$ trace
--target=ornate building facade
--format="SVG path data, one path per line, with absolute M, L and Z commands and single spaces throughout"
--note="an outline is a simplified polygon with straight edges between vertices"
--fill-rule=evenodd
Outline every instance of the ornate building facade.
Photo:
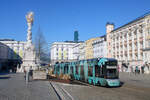
M 150 60 L 147 55 L 149 54 L 150 43 L 149 39 L 150 35 L 149 29 L 150 31 L 150 26 L 149 28 L 150 22 L 150 15 L 148 14 L 145 15 L 140 17 L 135 20 L 132 21 L 118 28 L 114 29 L 114 25 L 112 23 L 108 23 L 106 24 L 107 42 L 107 48 L 108 50 L 107 57 L 110 57 L 115 58 L 119 60 L 120 64 L 125 63 L 132 66 L 141 66 L 145 64 L 145 62 L 146 62 L 150 61 Z
M 51 50 L 50 53 L 51 51 L 51 56 L 50 60 L 51 58 L 51 63 L 52 65 L 56 63 L 57 62 L 63 62 L 72 61 L 74 59 L 73 56 L 73 48 L 76 43 L 74 42 L 56 42 L 52 43 L 50 50 Z
M 98 37 L 94 38 L 92 38 L 88 40 L 85 41 L 85 59 L 90 59 L 94 58 L 93 47 L 92 45 L 93 41 L 98 40 L 100 38 Z
M 80 42 L 76 43 L 73 47 L 73 59 L 75 60 L 79 60 L 81 55 L 80 56 L 81 49 L 80 51 L 81 46 L 83 43 L 84 42 Z

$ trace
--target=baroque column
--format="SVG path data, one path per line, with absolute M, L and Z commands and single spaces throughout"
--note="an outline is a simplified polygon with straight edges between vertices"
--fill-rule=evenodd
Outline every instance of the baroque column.
M 31 33 L 33 22 L 33 12 L 29 12 L 26 16 L 28 28 L 27 33 L 27 44 L 30 45 L 32 44 L 32 31 Z
M 27 12 L 26 18 L 28 27 L 27 32 L 27 42 L 25 48 L 25 50 L 23 58 L 23 62 L 22 67 L 25 69 L 29 69 L 27 68 L 32 67 L 33 71 L 34 70 L 38 67 L 35 66 L 37 66 L 36 61 L 36 54 L 34 45 L 32 43 L 32 32 L 33 18 L 33 12 L 29 12 L 28 14 Z

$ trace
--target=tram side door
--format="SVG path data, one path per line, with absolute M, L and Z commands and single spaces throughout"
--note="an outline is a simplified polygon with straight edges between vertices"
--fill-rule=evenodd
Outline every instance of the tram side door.
M 73 78 L 74 74 L 73 66 L 72 65 L 70 70 L 71 70 L 70 76 L 71 74 L 71 78 Z

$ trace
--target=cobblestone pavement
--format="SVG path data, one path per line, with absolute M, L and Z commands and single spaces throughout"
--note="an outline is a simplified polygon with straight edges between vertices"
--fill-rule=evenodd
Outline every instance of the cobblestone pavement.
M 58 98 L 53 89 L 50 85 L 48 81 L 32 81 L 27 84 L 26 85 L 25 81 L 23 77 L 23 74 L 19 74 L 19 73 L 17 74 L 0 74 L 0 100 L 58 100 Z
M 130 84 L 141 87 L 146 87 L 150 88 L 150 74 L 136 74 L 136 75 L 133 73 L 121 72 L 120 75 L 120 80 L 126 84 Z
M 149 77 L 147 76 L 143 79 L 142 77 L 144 76 L 132 76 L 134 75 L 129 76 L 128 73 L 120 73 L 120 77 L 121 81 L 124 81 L 124 83 L 122 87 L 114 88 L 108 88 L 96 86 L 75 85 L 69 84 L 56 83 L 54 84 L 59 84 L 59 86 L 67 91 L 73 98 L 72 100 L 150 100 L 150 89 L 149 85 L 150 80 L 148 79 Z M 134 78 L 137 77 L 139 78 Z

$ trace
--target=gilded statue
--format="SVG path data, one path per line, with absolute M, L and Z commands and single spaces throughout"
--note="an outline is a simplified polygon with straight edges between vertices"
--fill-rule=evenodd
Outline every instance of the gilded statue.
M 33 14 L 34 16 L 33 12 L 29 12 L 26 16 L 27 22 L 32 24 L 34 19 L 33 18 Z

